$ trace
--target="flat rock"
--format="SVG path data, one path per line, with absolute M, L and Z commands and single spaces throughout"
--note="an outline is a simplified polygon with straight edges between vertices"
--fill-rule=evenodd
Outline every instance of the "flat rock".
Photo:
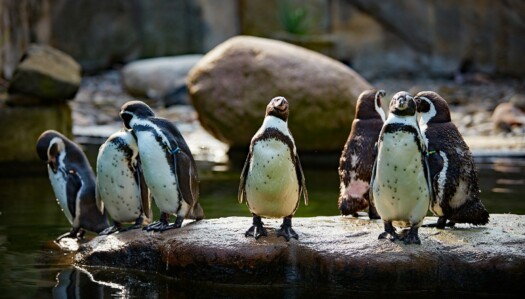
M 363 90 L 371 88 L 370 84 L 357 73 L 345 65 L 326 56 L 288 43 L 256 37 L 238 36 L 224 42 L 205 55 L 188 75 L 188 87 L 191 100 L 198 114 L 201 125 L 215 137 L 235 148 L 247 149 L 251 139 L 263 121 L 266 106 L 273 97 L 280 96 L 286 97 L 290 104 L 289 124 L 298 148 L 303 151 L 340 151 L 348 136 L 355 111 L 355 104 L 359 95 Z
M 19 94 L 31 96 L 47 102 L 58 102 L 74 98 L 79 88 L 81 79 L 81 70 L 80 66 L 72 57 L 65 53 L 46 45 L 34 45 L 29 46 L 20 63 L 15 70 L 8 89 L 9 94 Z M 17 100 L 13 100 L 9 104 L 16 104 Z
M 135 230 L 108 236 L 99 236 L 81 246 L 75 258 L 77 265 L 128 268 L 153 271 L 177 278 L 231 284 L 257 284 L 319 286 L 335 287 L 356 291 L 391 292 L 419 291 L 434 292 L 460 292 L 515 293 L 525 291 L 525 216 L 493 214 L 488 225 L 480 227 L 461 225 L 451 229 L 420 228 L 421 245 L 404 245 L 403 243 L 376 239 L 382 230 L 382 221 L 371 221 L 366 218 L 328 217 L 294 218 L 294 227 L 299 236 L 299 240 L 286 241 L 276 237 L 275 229 L 279 227 L 281 220 L 264 220 L 270 236 L 257 239 L 243 237 L 244 233 L 251 223 L 251 217 L 233 217 L 187 222 L 181 229 L 157 233 Z M 436 222 L 436 217 L 426 217 L 425 223 Z
M 163 57 L 139 60 L 128 64 L 122 69 L 122 80 L 125 90 L 132 95 L 140 97 L 160 98 L 164 100 L 168 106 L 171 104 L 188 104 L 186 82 L 186 78 L 189 72 L 193 67 L 204 55 L 196 54 L 194 55 L 185 55 L 169 57 Z

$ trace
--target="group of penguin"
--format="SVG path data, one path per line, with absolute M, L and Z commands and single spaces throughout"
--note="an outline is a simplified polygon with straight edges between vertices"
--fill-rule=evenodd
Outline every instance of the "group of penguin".
M 340 160 L 339 172 L 341 183 L 339 202 L 340 214 L 358 216 L 357 212 L 368 208 L 370 219 L 383 219 L 385 230 L 379 237 L 419 244 L 418 229 L 429 209 L 440 218 L 435 226 L 442 228 L 458 223 L 487 224 L 489 215 L 480 200 L 476 173 L 470 151 L 452 122 L 446 101 L 434 92 L 422 92 L 414 97 L 406 92 L 400 92 L 392 97 L 388 119 L 381 107 L 381 99 L 386 93 L 381 90 L 366 90 L 359 96 L 352 128 Z M 86 229 L 104 235 L 136 228 L 158 232 L 181 227 L 184 218 L 199 220 L 205 217 L 199 201 L 199 183 L 195 161 L 189 148 L 176 126 L 168 120 L 156 116 L 151 108 L 141 101 L 130 101 L 122 106 L 120 113 L 124 128 L 109 137 L 99 150 L 95 175 L 80 147 L 58 132 L 51 130 L 45 131 L 38 139 L 36 149 L 40 158 L 47 163 L 48 175 L 58 203 L 72 226 L 71 231 L 59 237 L 82 238 Z M 240 204 L 245 199 L 253 218 L 252 226 L 245 232 L 245 236 L 257 239 L 268 234 L 260 217 L 284 219 L 276 234 L 288 240 L 299 237 L 292 227 L 292 220 L 302 197 L 308 205 L 308 196 L 304 174 L 293 137 L 288 127 L 289 103 L 284 97 L 275 97 L 268 103 L 263 124 L 252 138 L 247 158 L 241 173 L 238 197 Z M 151 200 L 155 202 L 161 213 L 158 221 L 152 222 Z M 398 235 L 392 224 L 410 228 Z M 175 223 L 170 223 L 170 215 L 176 215 Z M 109 224 L 106 213 L 110 215 L 114 225 Z M 122 223 L 133 223 L 125 229 Z

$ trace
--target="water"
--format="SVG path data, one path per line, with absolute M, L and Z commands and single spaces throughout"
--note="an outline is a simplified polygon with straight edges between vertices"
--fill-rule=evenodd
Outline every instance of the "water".
M 5 168 L 0 173 L 0 298 L 22 298 L 53 297 L 60 298 L 135 297 L 139 298 L 172 297 L 209 298 L 286 297 L 349 295 L 344 290 L 322 289 L 310 290 L 306 288 L 275 286 L 233 286 L 180 281 L 153 273 L 138 271 L 111 269 L 79 269 L 71 266 L 73 255 L 58 251 L 51 240 L 70 229 L 69 225 L 54 199 L 54 195 L 44 170 L 33 175 L 14 178 L 5 178 Z M 525 214 L 525 158 L 513 159 L 484 159 L 477 162 L 483 202 L 491 213 L 504 213 Z M 201 202 L 208 218 L 231 216 L 250 216 L 246 206 L 237 203 L 237 192 L 240 170 L 214 171 L 212 167 L 201 164 L 200 174 L 201 182 Z M 338 215 L 336 203 L 339 183 L 337 173 L 332 169 L 320 169 L 316 167 L 312 169 L 305 168 L 310 201 L 308 208 L 301 204 L 296 216 L 301 217 Z M 364 294 L 354 294 L 354 297 L 364 297 Z

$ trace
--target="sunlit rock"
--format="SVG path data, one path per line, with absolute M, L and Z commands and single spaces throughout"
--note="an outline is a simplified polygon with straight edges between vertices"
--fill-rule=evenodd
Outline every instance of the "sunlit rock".
M 347 137 L 355 111 L 355 105 L 358 96 L 363 90 L 371 88 L 370 84 L 357 73 L 345 65 L 328 57 L 301 47 L 278 41 L 255 37 L 239 36 L 230 39 L 221 44 L 204 56 L 191 71 L 188 77 L 188 86 L 191 100 L 198 114 L 201 125 L 215 137 L 235 148 L 247 149 L 252 137 L 262 123 L 266 106 L 273 97 L 284 96 L 290 103 L 289 125 L 299 150 L 309 150 L 340 151 Z
M 157 233 L 136 230 L 113 235 L 96 237 L 90 242 L 81 246 L 75 262 L 80 265 L 127 268 L 155 271 L 176 278 L 231 284 L 275 284 L 335 287 L 356 291 L 439 291 L 486 292 L 491 293 L 524 291 L 525 267 L 525 216 L 509 215 L 492 215 L 488 226 L 457 225 L 454 229 L 439 230 L 432 228 L 420 228 L 421 245 L 406 245 L 402 243 L 376 239 L 383 229 L 381 221 L 370 221 L 366 218 L 334 217 L 294 218 L 294 227 L 299 236 L 299 240 L 286 241 L 276 237 L 275 229 L 279 227 L 281 220 L 264 220 L 270 236 L 256 240 L 244 237 L 244 233 L 251 223 L 251 217 L 234 217 L 188 222 L 181 229 Z M 425 223 L 435 223 L 436 217 L 427 217 Z

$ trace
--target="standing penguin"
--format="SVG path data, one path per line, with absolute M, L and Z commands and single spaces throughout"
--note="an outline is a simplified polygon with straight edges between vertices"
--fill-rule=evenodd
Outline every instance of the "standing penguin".
M 379 214 L 383 220 L 385 231 L 379 236 L 380 240 L 389 236 L 391 240 L 402 239 L 407 244 L 421 244 L 418 234 L 418 230 L 428 210 L 432 194 L 426 157 L 426 148 L 420 132 L 416 117 L 416 104 L 412 96 L 403 91 L 395 94 L 390 103 L 390 113 L 384 124 L 379 137 L 377 158 L 373 169 L 371 183 L 373 200 Z M 400 237 L 393 226 L 393 222 L 405 227 L 410 227 L 406 236 Z
M 489 214 L 480 200 L 477 174 L 475 168 L 471 152 L 456 127 L 451 121 L 449 106 L 444 99 L 436 93 L 431 91 L 424 91 L 416 94 L 417 109 L 421 114 L 419 123 L 429 153 L 428 157 L 429 165 L 435 197 L 430 206 L 430 210 L 439 217 L 438 222 L 432 226 L 443 228 L 447 226 L 452 226 L 456 223 L 470 223 L 476 225 L 483 225 L 489 222 Z
M 140 101 L 130 101 L 123 105 L 120 114 L 126 128 L 131 129 L 136 137 L 144 178 L 154 200 L 161 213 L 160 220 L 149 225 L 144 229 L 162 232 L 174 228 L 180 228 L 185 217 L 198 220 L 202 219 L 204 215 L 202 208 L 198 202 L 199 190 L 196 164 L 190 150 L 178 129 L 168 120 L 161 118 L 157 118 L 149 106 Z M 169 218 L 173 213 L 177 217 L 174 223 L 169 224 Z
M 121 230 L 121 223 L 135 222 L 135 224 L 127 229 L 141 228 L 145 218 L 148 223 L 151 219 L 151 214 L 150 195 L 141 170 L 137 143 L 133 135 L 130 131 L 124 130 L 115 133 L 108 138 L 104 144 L 100 147 L 97 159 L 97 201 L 102 201 L 105 205 L 106 209 L 112 218 L 114 225 L 101 232 L 101 234 L 110 234 Z
M 338 202 L 338 206 L 342 215 L 352 215 L 358 217 L 357 212 L 368 208 L 369 219 L 380 219 L 374 206 L 370 205 L 369 194 L 369 184 L 372 173 L 371 167 L 376 159 L 376 154 L 374 147 L 377 141 L 382 127 L 385 120 L 385 114 L 381 106 L 381 98 L 385 96 L 384 90 L 366 90 L 360 94 L 356 106 L 355 117 L 353 121 L 351 131 L 342 153 L 338 170 L 340 179 L 340 194 Z
M 260 216 L 276 218 L 284 217 L 281 227 L 277 232 L 277 236 L 282 236 L 289 240 L 293 238 L 298 239 L 298 235 L 292 228 L 292 217 L 297 209 L 302 194 L 307 206 L 308 198 L 304 175 L 300 161 L 296 151 L 294 140 L 288 128 L 287 121 L 289 113 L 289 103 L 284 97 L 275 97 L 267 105 L 265 118 L 261 127 L 252 138 L 247 158 L 241 174 L 238 198 L 241 204 L 245 196 L 250 211 L 253 215 L 253 225 L 246 231 L 245 236 L 252 236 L 256 239 L 262 236 L 266 237 L 267 233 Z
M 71 231 L 57 238 L 57 241 L 65 237 L 72 238 L 82 238 L 85 232 L 84 229 L 98 233 L 107 228 L 109 224 L 105 214 L 103 204 L 96 201 L 95 194 L 95 178 L 91 167 L 83 151 L 74 143 L 58 132 L 53 130 L 49 130 L 42 133 L 37 141 L 36 148 L 37 153 L 40 158 L 47 163 L 48 175 L 59 205 L 73 227 Z

